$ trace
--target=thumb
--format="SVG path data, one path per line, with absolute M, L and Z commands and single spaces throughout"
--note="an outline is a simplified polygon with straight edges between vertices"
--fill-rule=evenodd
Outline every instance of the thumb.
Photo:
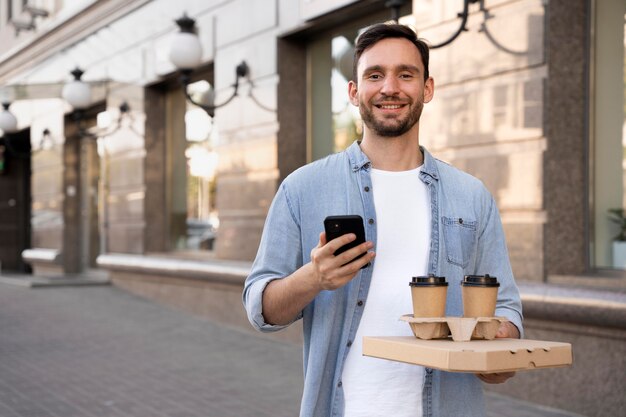
M 325 245 L 326 245 L 327 241 L 326 234 L 325 232 L 321 232 L 319 236 L 319 241 L 318 246 L 321 247 Z

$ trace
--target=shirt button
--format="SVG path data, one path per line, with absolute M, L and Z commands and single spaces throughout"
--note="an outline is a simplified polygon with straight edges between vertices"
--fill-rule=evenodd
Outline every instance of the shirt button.
M 368 223 L 371 224 L 369 225 L 374 224 L 374 219 L 370 218 L 368 221 Z
M 358 306 L 362 306 L 363 305 L 363 301 L 361 300 L 360 299 L 357 303 Z
M 342 385 L 342 381 L 339 381 L 337 385 L 339 387 L 343 386 Z
M 349 347 L 352 345 L 352 341 L 348 341 L 347 344 L 348 348 Z
M 365 186 L 364 189 L 365 192 L 369 192 L 370 191 L 370 187 L 369 186 Z
M 459 218 L 459 224 L 463 224 L 463 219 L 461 218 Z

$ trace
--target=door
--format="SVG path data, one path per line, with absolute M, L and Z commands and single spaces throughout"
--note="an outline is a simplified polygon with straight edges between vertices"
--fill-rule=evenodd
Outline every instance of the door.
M 30 186 L 31 181 L 30 128 L 22 131 L 0 138 L 0 272 L 30 272 L 30 267 L 22 261 L 21 254 L 23 250 L 30 247 L 30 219 L 31 215 Z

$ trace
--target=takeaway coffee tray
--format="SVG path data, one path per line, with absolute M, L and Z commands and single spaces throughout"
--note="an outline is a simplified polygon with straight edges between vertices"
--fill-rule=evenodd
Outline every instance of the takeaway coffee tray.
M 400 316 L 400 320 L 408 322 L 416 338 L 425 340 L 436 339 L 445 339 L 451 334 L 453 341 L 486 340 L 490 340 L 494 339 L 501 323 L 509 321 L 503 317 L 478 317 L 474 318 L 454 317 L 422 318 L 414 318 L 411 314 Z

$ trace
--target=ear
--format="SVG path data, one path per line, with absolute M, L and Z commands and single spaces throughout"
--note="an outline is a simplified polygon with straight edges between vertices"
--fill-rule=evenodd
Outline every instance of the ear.
M 427 103 L 431 101 L 434 95 L 434 80 L 431 76 L 425 81 L 424 92 L 424 103 Z
M 348 93 L 351 104 L 358 107 L 359 103 L 358 96 L 358 88 L 357 84 L 353 81 L 351 79 L 348 84 Z

